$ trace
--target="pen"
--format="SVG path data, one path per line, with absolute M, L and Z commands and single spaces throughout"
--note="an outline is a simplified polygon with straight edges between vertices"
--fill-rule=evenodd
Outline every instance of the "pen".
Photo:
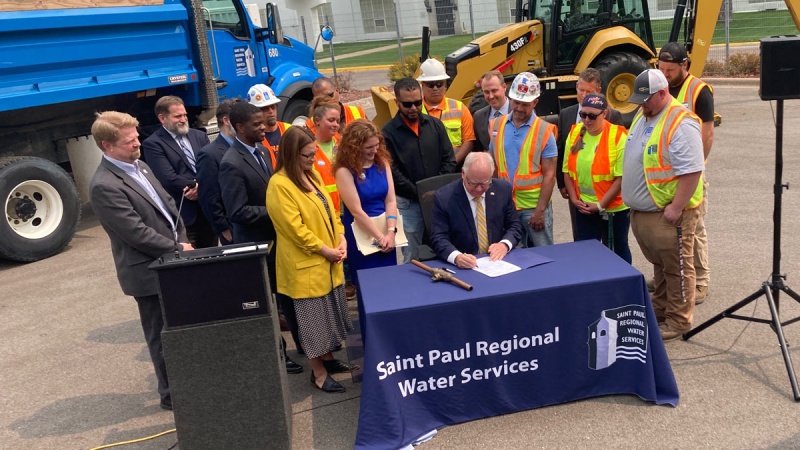
M 456 274 L 456 272 L 448 268 L 444 268 L 444 270 L 452 274 Z

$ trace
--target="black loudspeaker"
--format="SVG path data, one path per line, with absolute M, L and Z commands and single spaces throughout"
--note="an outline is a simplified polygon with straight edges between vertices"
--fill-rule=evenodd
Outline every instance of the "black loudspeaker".
M 270 291 L 266 262 L 267 246 L 236 246 L 198 250 L 177 255 L 169 254 L 150 265 L 157 273 L 165 327 L 161 335 L 179 444 L 181 450 L 291 448 L 291 406 L 276 307 Z
M 775 36 L 760 39 L 761 62 L 760 69 L 760 84 L 759 95 L 762 100 L 800 99 L 800 36 L 792 35 L 790 36 Z

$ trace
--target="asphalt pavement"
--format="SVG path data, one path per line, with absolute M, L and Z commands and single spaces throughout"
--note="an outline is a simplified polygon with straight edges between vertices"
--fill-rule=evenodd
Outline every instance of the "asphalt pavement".
M 154 376 L 140 329 L 135 301 L 123 295 L 117 284 L 107 236 L 87 209 L 79 231 L 66 250 L 46 260 L 28 264 L 0 263 L 0 449 L 83 449 L 144 437 L 174 428 L 173 414 L 159 409 Z M 666 344 L 681 396 L 677 408 L 651 405 L 633 396 L 608 396 L 469 422 L 445 428 L 419 449 L 516 448 L 567 449 L 598 448 L 631 449 L 800 449 L 800 405 L 793 399 L 789 379 L 775 333 L 766 325 L 725 319 L 690 339 Z M 714 80 L 717 111 L 723 116 L 722 125 L 716 129 L 713 150 L 708 163 L 709 211 L 706 220 L 709 235 L 712 278 L 709 299 L 695 310 L 696 326 L 759 289 L 773 270 L 773 195 L 776 142 L 774 119 L 776 103 L 759 100 L 757 82 Z M 351 382 L 348 375 L 336 375 L 348 390 L 343 394 L 326 394 L 314 389 L 308 379 L 308 363 L 291 350 L 290 356 L 305 366 L 304 374 L 289 376 L 293 414 L 293 449 L 348 449 L 354 446 L 362 386 Z M 789 286 L 800 291 L 800 244 L 797 214 L 800 197 L 794 188 L 783 195 L 783 241 L 780 270 Z M 796 183 L 800 174 L 800 103 L 785 101 L 783 183 Z M 556 242 L 571 241 L 566 201 L 554 198 Z M 117 449 L 168 449 L 177 442 L 175 433 Z M 800 366 L 800 323 L 784 327 L 794 362 Z M 783 320 L 800 315 L 800 305 L 783 294 L 779 299 Z M 741 309 L 742 316 L 770 317 L 764 298 Z M 631 236 L 634 265 L 648 277 L 652 271 Z

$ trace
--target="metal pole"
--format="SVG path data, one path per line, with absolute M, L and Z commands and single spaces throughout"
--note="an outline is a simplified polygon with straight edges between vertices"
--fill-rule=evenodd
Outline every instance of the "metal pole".
M 397 41 L 398 45 L 399 61 L 402 65 L 403 59 L 403 55 L 401 38 L 400 25 L 401 27 L 400 17 L 398 13 L 398 9 L 397 0 L 395 0 L 394 4 L 395 16 L 397 20 L 396 21 Z
M 469 0 L 469 12 L 470 20 L 471 36 L 474 41 L 475 38 L 474 17 L 473 14 L 473 4 L 472 0 Z
M 303 37 L 303 40 L 306 45 L 308 45 L 308 41 L 307 37 L 306 28 L 304 20 L 304 16 L 300 16 L 301 25 Z M 314 49 L 315 54 L 317 50 L 316 48 L 315 48 Z
M 725 61 L 726 64 L 730 56 L 730 22 L 732 14 L 730 10 L 733 3 L 729 0 L 725 0 Z
M 336 80 L 337 78 L 337 71 L 336 67 L 334 50 L 333 41 L 332 43 L 333 38 L 330 38 L 332 39 L 328 42 L 329 44 L 333 74 L 333 79 Z

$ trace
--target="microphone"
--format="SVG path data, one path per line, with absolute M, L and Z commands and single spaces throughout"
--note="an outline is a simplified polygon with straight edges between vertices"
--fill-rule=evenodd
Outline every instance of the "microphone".
M 177 214 L 176 221 L 176 227 L 173 234 L 174 238 L 175 248 L 176 248 L 175 253 L 175 260 L 181 259 L 180 254 L 178 249 L 180 244 L 178 240 L 177 229 L 177 222 L 181 217 L 181 213 L 183 202 L 184 204 L 185 195 L 182 195 Z M 196 180 L 192 180 L 187 186 L 186 184 L 186 189 L 191 189 L 195 188 L 197 184 Z

